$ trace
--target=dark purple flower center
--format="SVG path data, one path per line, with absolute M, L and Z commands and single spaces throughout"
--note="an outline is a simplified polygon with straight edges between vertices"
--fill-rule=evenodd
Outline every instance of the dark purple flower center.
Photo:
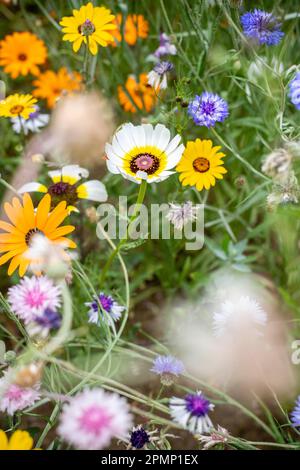
M 131 433 L 130 442 L 132 446 L 133 447 L 137 449 L 141 449 L 143 448 L 145 444 L 149 443 L 150 439 L 150 436 L 142 427 L 136 430 Z
M 104 310 L 109 313 L 110 313 L 111 310 L 114 302 L 112 298 L 113 297 L 107 296 L 104 294 L 100 294 L 98 298 L 101 305 L 103 309 Z M 92 307 L 95 312 L 98 312 L 99 310 L 99 304 L 96 300 L 92 303 Z
M 86 19 L 86 21 L 78 27 L 78 31 L 81 35 L 86 36 L 88 36 L 94 33 L 95 31 L 95 27 L 93 23 L 88 19 Z
M 53 310 L 47 307 L 41 316 L 36 316 L 35 318 L 35 322 L 41 326 L 44 327 L 51 329 L 57 329 L 60 327 L 61 323 L 61 317 L 58 313 Z
M 53 207 L 57 205 L 58 203 L 62 201 L 66 201 L 68 206 L 71 205 L 75 205 L 78 199 L 77 190 L 75 185 L 71 185 L 70 183 L 64 182 L 61 182 L 63 181 L 52 184 L 48 189 L 48 193 L 50 194 L 51 198 L 52 205 Z
M 192 416 L 201 417 L 206 416 L 208 413 L 210 409 L 210 401 L 206 399 L 204 395 L 194 394 L 189 394 L 185 396 L 186 410 L 190 412 Z
M 26 233 L 25 237 L 25 241 L 28 247 L 30 244 L 32 237 L 36 234 L 40 234 L 44 235 L 42 231 L 37 228 L 32 228 Z
M 213 115 L 215 111 L 215 104 L 211 102 L 207 101 L 205 101 L 201 103 L 201 112 L 207 115 Z
M 139 171 L 143 171 L 147 173 L 148 175 L 153 174 L 157 171 L 160 165 L 160 162 L 159 158 L 155 156 L 148 153 L 143 153 L 139 154 L 131 160 L 130 165 L 130 169 L 133 173 L 137 173 Z

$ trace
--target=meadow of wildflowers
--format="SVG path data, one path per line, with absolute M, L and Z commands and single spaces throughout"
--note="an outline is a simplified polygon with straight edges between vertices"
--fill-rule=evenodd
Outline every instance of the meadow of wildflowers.
M 250 450 L 300 450 L 300 184 L 300 8 L 294 0 L 133 0 L 81 1 L 0 0 L 0 450 Z

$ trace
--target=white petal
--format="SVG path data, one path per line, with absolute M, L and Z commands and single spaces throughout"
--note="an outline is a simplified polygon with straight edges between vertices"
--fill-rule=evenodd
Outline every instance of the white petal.
M 119 168 L 113 163 L 112 162 L 111 160 L 107 160 L 106 162 L 108 170 L 112 173 L 115 174 L 119 174 L 120 172 Z
M 166 167 L 167 170 L 172 168 L 176 166 L 179 162 L 181 158 L 185 148 L 183 144 L 182 143 L 179 147 L 170 154 L 168 156 L 168 161 Z
M 133 130 L 132 131 L 132 136 L 136 146 L 138 147 L 143 146 L 145 146 L 145 134 L 144 129 L 142 125 L 138 126 L 135 126 Z
M 47 191 L 47 190 L 46 186 L 39 184 L 41 183 L 35 182 L 31 182 L 27 183 L 20 188 L 18 189 L 18 193 L 23 194 L 21 193 L 32 192 L 39 192 L 46 193 Z
M 145 139 L 146 145 L 151 145 L 152 143 L 152 137 L 154 130 L 153 131 L 153 126 L 150 124 L 144 124 L 143 126 L 145 135 Z
M 106 201 L 108 196 L 107 193 L 105 186 L 102 182 L 96 180 L 92 180 L 87 182 L 80 185 L 77 189 L 78 197 L 81 198 L 88 199 L 93 201 L 102 202 Z
M 165 151 L 168 154 L 173 152 L 179 144 L 181 140 L 181 136 L 177 134 L 170 142 Z
M 163 151 L 166 149 L 169 143 L 170 139 L 170 131 L 165 126 L 161 124 L 157 124 L 155 127 L 152 137 L 152 145 L 156 146 L 157 147 Z
M 114 163 L 116 165 L 122 167 L 123 165 L 122 159 L 115 153 L 113 148 L 111 144 L 106 144 L 105 149 L 105 151 L 110 161 Z
M 83 168 L 78 165 L 67 165 L 62 168 L 62 180 L 71 184 L 75 184 L 77 182 L 82 178 L 87 178 L 89 175 L 89 171 Z
M 148 179 L 148 175 L 147 172 L 143 171 L 140 171 L 140 170 L 136 172 L 136 177 L 140 178 L 144 180 L 147 180 Z
M 115 154 L 121 158 L 123 157 L 125 153 L 121 146 L 120 145 L 115 135 L 112 140 L 112 144 L 106 144 L 106 146 L 110 146 Z
M 116 137 L 118 141 L 120 146 L 123 150 L 126 153 L 131 150 L 134 145 L 134 141 L 132 137 L 132 128 L 135 128 L 134 127 L 131 123 L 127 123 L 122 126 L 121 130 L 116 133 Z
M 62 177 L 62 173 L 61 170 L 56 170 L 48 172 L 49 177 L 51 178 L 54 183 L 60 182 Z

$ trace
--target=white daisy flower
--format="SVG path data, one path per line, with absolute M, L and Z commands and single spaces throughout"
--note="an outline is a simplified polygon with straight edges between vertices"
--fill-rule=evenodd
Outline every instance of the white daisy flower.
M 237 301 L 233 302 L 228 300 L 222 303 L 218 312 L 213 313 L 213 328 L 216 336 L 220 337 L 227 333 L 239 333 L 241 327 L 261 327 L 266 325 L 267 321 L 267 315 L 263 308 L 259 305 L 257 301 L 247 296 L 241 296 Z
M 52 205 L 55 206 L 62 201 L 67 201 L 69 211 L 74 211 L 79 212 L 76 208 L 76 203 L 81 199 L 91 200 L 97 202 L 105 202 L 107 199 L 107 192 L 104 184 L 97 180 L 92 180 L 79 184 L 80 180 L 89 176 L 89 171 L 77 165 L 67 165 L 58 170 L 48 172 L 49 177 L 51 178 L 52 182 L 48 187 L 37 182 L 32 182 L 24 184 L 18 191 L 20 194 L 30 192 L 35 192 L 48 193 L 51 195 Z
M 112 144 L 106 144 L 107 164 L 109 171 L 115 174 L 120 174 L 125 178 L 140 184 L 144 178 L 148 183 L 159 182 L 164 180 L 175 172 L 169 171 L 176 166 L 180 159 L 184 150 L 184 146 L 181 142 L 181 137 L 178 135 L 171 139 L 170 131 L 162 124 L 158 124 L 154 127 L 150 124 L 144 124 L 136 126 L 128 122 L 122 126 L 113 137 Z
M 107 447 L 110 443 L 112 438 L 126 439 L 132 424 L 132 418 L 129 412 L 129 407 L 125 399 L 114 393 L 108 393 L 99 388 L 91 389 L 87 389 L 71 398 L 69 403 L 64 404 L 60 419 L 60 423 L 58 429 L 58 434 L 71 445 L 77 449 L 88 450 L 99 450 Z
M 214 409 L 214 405 L 207 399 L 201 391 L 195 393 L 187 394 L 183 399 L 175 397 L 170 398 L 170 412 L 173 420 L 182 426 L 183 428 L 188 430 L 194 434 L 204 434 L 209 432 L 214 427 L 208 413 Z
M 13 118 L 11 120 L 12 126 L 14 131 L 19 134 L 23 132 L 26 136 L 30 132 L 35 133 L 40 131 L 44 127 L 48 124 L 50 116 L 47 114 L 43 114 L 39 112 L 39 107 L 35 106 L 36 111 L 32 112 L 27 120 L 21 117 Z

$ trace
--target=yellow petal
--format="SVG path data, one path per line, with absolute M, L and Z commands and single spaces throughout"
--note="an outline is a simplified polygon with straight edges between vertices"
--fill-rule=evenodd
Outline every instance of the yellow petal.
M 0 451 L 3 450 L 7 450 L 8 448 L 8 439 L 4 431 L 2 430 L 0 430 Z
M 18 430 L 14 432 L 9 441 L 8 448 L 8 450 L 28 450 L 32 449 L 33 444 L 33 440 L 32 438 L 27 431 L 24 431 Z

